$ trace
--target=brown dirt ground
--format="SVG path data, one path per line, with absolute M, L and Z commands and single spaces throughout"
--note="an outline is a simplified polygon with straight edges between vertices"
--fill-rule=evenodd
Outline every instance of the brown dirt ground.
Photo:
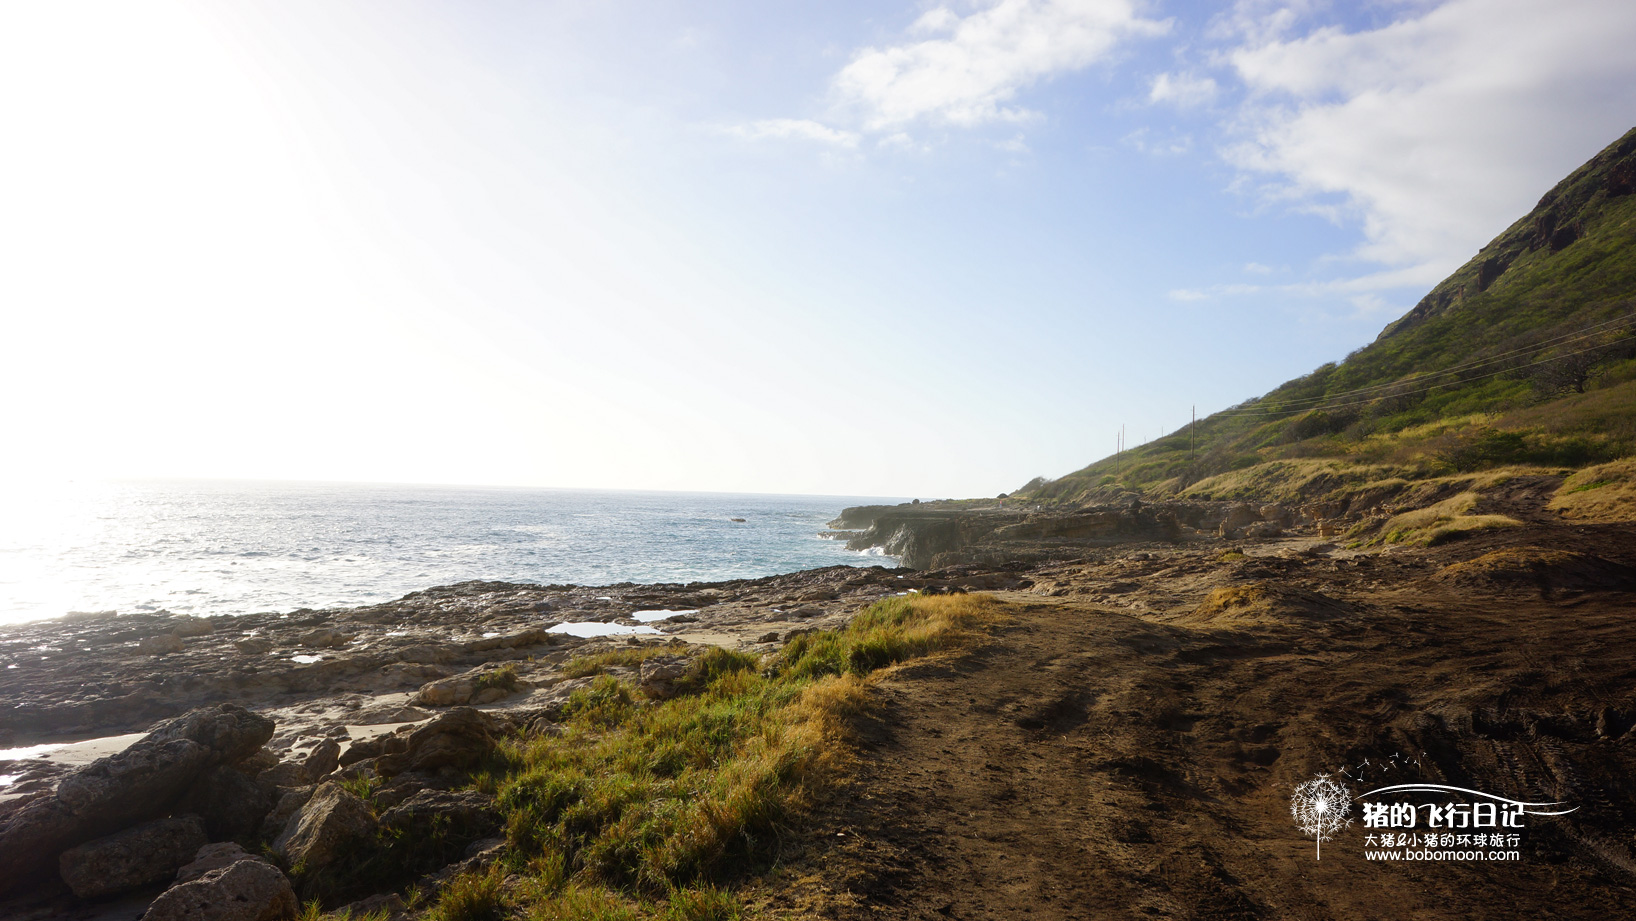
M 878 710 L 861 726 L 858 769 L 761 884 L 754 906 L 769 914 L 840 919 L 1357 918 L 1636 917 L 1636 593 L 1636 527 L 1537 524 L 1438 548 L 1347 559 L 1295 552 L 1226 563 L 1201 554 L 1064 564 L 1041 578 L 1035 592 L 999 593 L 1013 616 L 987 642 L 961 655 L 903 667 L 880 684 Z M 1580 806 L 1570 817 L 1529 819 L 1518 863 L 1384 863 L 1365 860 L 1361 821 L 1324 845 L 1321 861 L 1289 816 L 1291 789 L 1316 774 L 1347 769 L 1352 791 L 1421 779 Z M 1496 552 L 1498 563 L 1446 568 Z

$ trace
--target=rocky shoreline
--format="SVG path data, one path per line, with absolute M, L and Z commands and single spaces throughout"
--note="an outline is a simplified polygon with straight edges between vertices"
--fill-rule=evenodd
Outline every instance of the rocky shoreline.
M 459 771 L 503 733 L 550 722 L 570 695 L 595 679 L 563 672 L 569 659 L 632 648 L 654 654 L 643 667 L 616 665 L 597 670 L 661 692 L 668 673 L 702 645 L 768 652 L 795 634 L 838 626 L 879 598 L 908 593 L 1028 588 L 1024 574 L 973 569 L 936 573 L 838 566 L 759 579 L 687 584 L 622 584 L 596 587 L 473 582 L 418 591 L 395 601 L 362 607 L 214 617 L 96 614 L 0 627 L 0 796 L 0 900 L 0 917 L 132 917 L 131 904 L 163 897 L 165 882 L 193 887 L 172 900 L 197 900 L 202 872 L 174 874 L 209 847 L 269 847 L 288 868 L 318 866 L 322 857 L 288 844 L 303 824 L 345 830 L 348 819 L 367 825 L 458 820 L 460 846 L 421 866 L 434 886 L 440 869 L 476 858 L 498 822 L 484 797 L 452 790 Z M 155 755 L 179 727 L 224 720 L 252 723 L 255 744 L 213 760 Z M 163 873 L 146 864 L 94 876 L 127 881 L 112 888 L 80 885 L 79 854 L 87 846 L 105 864 L 111 854 L 165 854 Z M 64 810 L 63 790 L 104 775 L 121 779 L 88 808 Z M 379 817 L 363 822 L 344 781 L 368 776 Z M 268 888 L 265 870 L 217 866 L 248 886 Z M 560 625 L 639 631 L 590 638 L 560 631 Z M 268 905 L 286 904 L 275 884 Z
M 937 503 L 847 510 L 831 525 L 857 549 L 879 547 L 928 568 L 832 567 L 757 579 L 710 583 L 589 586 L 466 582 L 363 607 L 212 617 L 91 614 L 0 629 L 0 918 L 206 918 L 199 906 L 238 892 L 258 907 L 251 919 L 289 918 L 296 900 L 322 896 L 325 905 L 415 918 L 417 892 L 430 899 L 444 880 L 492 862 L 503 841 L 494 797 L 471 789 L 470 774 L 500 739 L 521 732 L 552 733 L 570 696 L 606 673 L 662 700 L 699 650 L 717 645 L 767 655 L 802 632 L 840 627 L 875 600 L 911 593 L 991 592 L 1008 604 L 1120 613 L 1166 631 L 1205 631 L 1217 649 L 1231 644 L 1213 632 L 1267 623 L 1348 624 L 1381 592 L 1466 590 L 1467 583 L 1498 597 L 1561 599 L 1620 597 L 1636 585 L 1628 526 L 1559 524 L 1532 486 L 1500 499 L 1529 526 L 1470 539 L 1445 552 L 1343 548 L 1330 539 L 1344 526 L 1358 531 L 1394 511 L 1382 498 L 1323 507 L 1219 502 L 1137 503 L 1055 512 L 1016 503 Z M 1605 707 L 1573 713 L 1601 739 L 1625 738 L 1632 711 Z M 379 842 L 424 839 L 437 846 L 384 856 Z M 588 624 L 620 634 L 578 637 Z M 594 655 L 603 663 L 591 669 L 569 665 Z
M 1177 544 L 1211 540 L 1269 539 L 1287 536 L 1329 539 L 1351 529 L 1390 517 L 1398 492 L 1379 491 L 1305 503 L 1180 500 L 1146 502 L 1133 497 L 1121 503 L 1067 509 L 1046 507 L 1025 500 L 945 501 L 893 506 L 866 506 L 847 509 L 831 523 L 830 537 L 847 540 L 848 548 L 859 552 L 877 549 L 914 569 L 936 569 L 958 565 L 1040 562 L 1093 549 L 1141 543 Z

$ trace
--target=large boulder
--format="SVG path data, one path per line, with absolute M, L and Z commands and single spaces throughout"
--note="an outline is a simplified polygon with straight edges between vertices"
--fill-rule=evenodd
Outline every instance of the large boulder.
M 667 699 L 676 695 L 676 685 L 688 674 L 691 662 L 688 658 L 679 656 L 647 658 L 640 665 L 639 684 L 642 691 L 651 698 L 659 700 Z
M 400 804 L 386 811 L 381 817 L 381 825 L 406 837 L 429 838 L 439 833 L 467 841 L 478 839 L 498 830 L 502 819 L 495 808 L 493 796 L 473 791 L 448 791 L 427 789 L 419 791 Z
M 0 894 L 47 878 L 63 850 L 171 813 L 176 801 L 208 770 L 218 765 L 237 763 L 255 752 L 273 735 L 274 722 L 235 705 L 225 704 L 194 711 L 167 721 L 122 752 L 98 760 L 65 777 L 54 794 L 33 801 L 13 812 L 0 827 Z
M 155 820 L 112 835 L 90 841 L 63 852 L 58 861 L 61 876 L 78 898 L 91 899 L 130 891 L 172 877 L 179 868 L 190 862 L 207 841 L 205 827 L 198 817 L 192 815 Z
M 357 844 L 370 838 L 379 824 L 366 803 L 333 781 L 319 786 L 299 813 L 291 818 L 284 830 L 273 843 L 273 849 L 293 867 L 313 869 L 327 865 Z
M 302 761 L 283 761 L 257 774 L 256 779 L 259 783 L 276 788 L 287 788 L 309 785 L 315 781 Z
M 484 666 L 461 674 L 426 683 L 411 701 L 414 705 L 426 707 L 445 707 L 469 704 L 479 705 L 503 699 L 531 686 L 516 677 L 513 666 Z
M 255 835 L 275 804 L 275 789 L 272 785 L 258 783 L 235 766 L 219 765 L 203 773 L 183 795 L 175 807 L 177 812 L 196 814 L 203 820 L 206 831 L 211 841 L 246 840 Z
M 259 834 L 260 838 L 272 840 L 281 835 L 291 819 L 310 801 L 318 786 L 310 785 L 280 789 L 274 807 L 264 820 Z
M 172 886 L 158 897 L 143 916 L 143 921 L 284 921 L 298 917 L 299 905 L 288 878 L 274 866 L 258 859 L 241 859 L 224 868 L 212 870 L 195 879 Z
M 197 879 L 212 871 L 226 868 L 242 859 L 262 859 L 252 855 L 239 845 L 231 842 L 218 842 L 203 846 L 194 855 L 191 861 L 176 871 L 175 883 L 183 883 Z
M 448 711 L 415 730 L 408 738 L 404 752 L 380 756 L 374 764 L 379 776 L 389 777 L 408 771 L 434 771 L 444 768 L 471 768 L 493 749 L 497 725 L 495 720 L 482 712 L 469 707 L 458 707 Z
M 430 682 L 424 685 L 411 700 L 411 704 L 426 707 L 445 707 L 465 704 L 469 703 L 477 690 L 476 676 L 463 674 Z
M 214 707 L 198 709 L 160 724 L 142 741 L 184 738 L 200 743 L 212 753 L 212 764 L 236 764 L 256 754 L 272 737 L 275 727 L 273 720 L 256 714 L 238 705 L 222 704 Z
M 1234 536 L 1238 530 L 1252 523 L 1260 520 L 1260 512 L 1256 507 L 1246 504 L 1237 504 L 1228 509 L 1218 528 L 1218 535 L 1227 538 Z
M 320 780 L 337 769 L 341 747 L 340 743 L 334 739 L 323 739 L 307 755 L 302 764 L 308 776 L 315 781 Z

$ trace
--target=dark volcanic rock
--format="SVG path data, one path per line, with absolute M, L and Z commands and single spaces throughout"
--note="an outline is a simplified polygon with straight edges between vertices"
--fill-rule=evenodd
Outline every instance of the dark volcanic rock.
M 341 748 L 339 742 L 333 739 L 325 739 L 312 749 L 302 764 L 308 776 L 316 782 L 337 769 Z
M 167 814 L 177 800 L 208 768 L 241 760 L 258 750 L 273 735 L 273 722 L 229 703 L 171 719 L 121 753 L 98 760 L 63 779 L 54 795 L 36 800 L 13 813 L 0 830 L 0 894 L 43 878 L 65 849 Z
M 434 790 L 422 790 L 381 816 L 381 825 L 406 835 L 428 837 L 441 832 L 466 841 L 481 838 L 499 829 L 501 821 L 492 796 L 472 791 L 458 792 Z
M 268 784 L 258 783 L 233 766 L 220 765 L 205 772 L 181 798 L 176 807 L 177 812 L 194 814 L 200 816 L 211 841 L 244 840 L 255 834 L 275 804 L 275 788 Z
M 91 899 L 128 891 L 170 878 L 179 868 L 188 863 L 207 841 L 204 825 L 195 815 L 155 820 L 107 837 L 96 839 L 63 852 L 59 858 L 59 873 L 78 898 Z
M 242 859 L 223 869 L 213 870 L 196 879 L 173 886 L 156 899 L 143 917 L 143 921 L 284 921 L 298 916 L 299 906 L 289 880 L 274 866 L 258 859 Z
M 272 737 L 275 728 L 274 721 L 233 704 L 222 704 L 217 706 L 195 710 L 160 724 L 143 741 L 167 741 L 175 739 L 186 739 L 202 745 L 211 753 L 211 764 L 235 764 L 252 756 Z
M 293 817 L 273 845 L 274 850 L 292 866 L 318 869 L 329 863 L 349 847 L 370 837 L 377 827 L 377 820 L 363 801 L 337 784 L 330 781 L 318 787 L 299 814 Z
M 202 846 L 194 855 L 191 861 L 177 870 L 175 882 L 182 883 L 197 879 L 214 870 L 224 869 L 243 859 L 257 859 L 238 844 L 230 842 L 219 842 Z
M 417 729 L 409 736 L 405 752 L 381 756 L 376 763 L 376 771 L 384 778 L 409 771 L 433 771 L 443 767 L 464 768 L 474 766 L 494 745 L 497 727 L 494 719 L 471 707 L 458 707 L 443 714 Z
M 927 504 L 871 511 L 871 524 L 864 532 L 846 543 L 852 551 L 879 548 L 909 568 L 926 569 L 999 559 L 1042 558 L 1063 547 L 1105 546 L 1134 541 L 1175 541 L 1181 535 L 1177 509 L 1151 506 L 1100 506 L 1061 512 L 1030 513 L 1008 509 L 970 509 Z

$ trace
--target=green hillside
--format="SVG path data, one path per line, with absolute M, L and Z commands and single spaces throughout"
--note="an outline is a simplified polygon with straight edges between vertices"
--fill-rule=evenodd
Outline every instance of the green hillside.
M 1346 485 L 1381 479 L 1414 480 L 1516 465 L 1578 468 L 1636 454 L 1636 193 L 1636 135 L 1635 128 L 1550 190 L 1534 210 L 1507 229 L 1366 347 L 1252 400 L 1198 422 L 1194 450 L 1185 429 L 1050 482 L 1025 488 L 1035 499 L 1070 503 L 1105 501 L 1131 493 L 1212 497 L 1281 493 L 1283 498 L 1312 497 Z

